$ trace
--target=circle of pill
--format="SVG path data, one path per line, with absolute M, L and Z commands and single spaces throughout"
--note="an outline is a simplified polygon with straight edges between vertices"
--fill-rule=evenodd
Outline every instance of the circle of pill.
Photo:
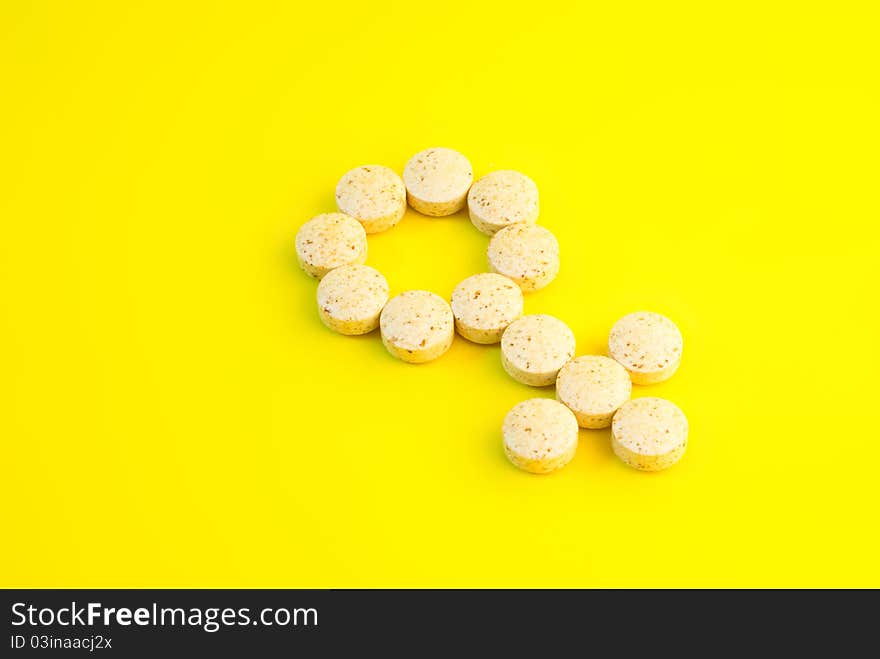
M 359 261 L 350 266 L 316 267 L 309 259 L 314 241 L 306 236 L 311 227 L 297 233 L 297 253 L 303 270 L 319 278 L 334 269 L 358 266 L 366 257 L 366 233 L 374 233 L 394 226 L 405 213 L 406 201 L 425 214 L 452 214 L 445 202 L 425 194 L 426 199 L 413 194 L 392 170 L 377 165 L 357 168 L 345 174 L 337 186 L 337 203 L 341 210 L 348 210 L 364 229 L 364 249 Z M 664 469 L 680 459 L 687 445 L 687 420 L 677 406 L 661 399 L 638 399 L 646 402 L 627 401 L 614 414 L 612 425 L 612 445 L 615 453 L 626 463 L 643 471 Z M 540 227 L 528 227 L 537 217 L 537 188 L 534 193 L 534 218 L 528 212 L 524 220 L 510 222 L 512 213 L 502 216 L 505 227 L 495 227 L 480 216 L 481 208 L 496 206 L 484 196 L 475 199 L 476 212 L 470 217 L 477 228 L 493 236 L 488 252 L 490 267 L 499 276 L 507 272 L 522 290 L 537 290 L 554 279 L 559 269 L 559 245 L 552 233 Z M 428 291 L 408 291 L 393 300 L 406 296 L 412 299 L 386 305 L 379 317 L 383 343 L 392 355 L 416 363 L 436 358 L 449 349 L 458 320 L 443 299 Z M 675 372 L 680 361 L 682 341 L 678 328 L 668 318 L 647 312 L 637 312 L 617 321 L 609 337 L 609 353 L 618 355 L 631 379 L 621 385 L 619 371 L 614 375 L 615 387 L 666 380 Z M 592 367 L 587 380 L 576 370 L 581 364 L 571 364 L 568 374 L 556 369 L 557 396 L 572 407 L 544 399 L 526 401 L 520 405 L 554 403 L 566 411 L 575 424 L 574 447 L 560 458 L 535 461 L 516 452 L 514 442 L 510 442 L 507 419 L 503 429 L 506 453 L 514 464 L 530 471 L 546 473 L 565 465 L 575 453 L 578 426 L 601 427 L 607 424 L 607 413 L 592 414 L 596 410 L 583 400 L 585 388 L 608 386 Z M 359 314 L 352 315 L 355 320 L 339 322 L 320 302 L 333 299 L 337 302 L 354 302 L 359 284 L 349 281 L 360 279 L 344 271 L 319 291 L 319 311 L 325 324 L 344 333 L 362 333 L 375 328 L 375 320 L 358 320 Z M 540 366 L 558 358 L 557 354 L 525 347 L 515 356 L 516 341 L 512 340 L 506 352 L 502 344 L 502 364 L 509 374 L 527 384 L 542 387 L 548 373 L 526 361 L 524 369 L 518 369 L 517 359 L 536 355 Z M 574 354 L 574 336 L 561 320 L 546 316 L 562 326 L 570 336 L 540 337 L 547 346 L 570 344 L 567 360 Z M 387 283 L 378 271 L 362 266 L 380 278 L 382 283 L 372 287 L 364 282 L 366 293 L 387 298 Z M 421 322 L 423 313 L 438 320 L 442 330 L 432 324 L 426 332 Z M 497 234 L 516 227 L 520 221 L 527 226 L 502 236 L 503 241 L 494 241 Z M 555 448 L 542 445 L 531 452 L 551 455 Z M 411 161 L 432 153 L 452 150 L 438 148 L 420 152 Z M 642 363 L 657 355 L 656 371 Z M 625 349 L 636 345 L 644 350 L 634 355 Z M 619 388 L 616 392 L 603 392 L 610 400 L 621 395 Z M 420 333 L 431 338 L 430 342 L 423 336 L 415 348 L 411 348 Z M 531 334 L 521 334 L 517 337 L 531 343 Z M 583 357 L 576 361 L 608 359 L 600 357 Z M 425 178 L 416 170 L 413 174 L 422 184 Z M 435 187 L 442 187 L 444 176 L 439 176 Z M 381 211 L 394 207 L 390 213 L 382 215 Z M 637 405 L 648 406 L 647 414 Z M 385 310 L 393 306 L 385 321 Z
M 336 187 L 336 200 L 339 210 L 357 219 L 363 226 L 367 234 L 375 234 L 389 229 L 397 224 L 404 215 L 406 207 L 406 192 L 402 179 L 390 168 L 379 165 L 367 165 L 352 169 L 342 176 Z
M 327 213 L 318 215 L 302 225 L 296 235 L 295 244 L 298 261 L 302 269 L 311 276 L 321 278 L 333 269 L 344 265 L 361 264 L 367 259 L 367 240 L 365 231 L 359 222 L 350 216 L 342 213 Z
M 454 320 L 449 304 L 441 297 L 431 292 L 422 290 L 411 290 L 398 294 L 386 304 L 380 316 L 380 328 L 382 341 L 386 348 L 393 356 L 410 363 L 422 363 L 438 358 L 451 347 L 454 335 Z
M 594 429 L 608 427 L 616 410 L 630 398 L 632 385 L 629 375 L 621 365 L 607 356 L 580 356 L 564 365 L 559 371 L 556 382 L 557 399 L 571 409 L 581 427 Z
M 657 471 L 670 467 L 681 459 L 687 447 L 688 427 L 687 418 L 679 407 L 670 401 L 653 397 L 644 397 L 628 401 L 615 413 L 612 424 L 612 447 L 615 454 L 625 463 L 634 468 L 645 471 Z
M 628 314 L 616 322 L 609 335 L 609 355 L 623 366 L 629 373 L 634 384 L 651 384 L 661 382 L 671 377 L 679 366 L 682 354 L 683 340 L 679 329 L 669 318 L 656 313 L 643 311 Z
M 474 226 L 483 233 L 491 236 L 505 227 L 519 223 L 535 223 L 539 214 L 538 186 L 528 176 L 513 170 L 499 170 L 485 175 L 472 185 L 467 197 L 469 216 Z
M 490 240 L 487 252 L 490 270 L 508 277 L 517 283 L 525 293 L 546 287 L 558 274 L 560 263 L 559 244 L 554 235 L 544 227 L 530 224 L 516 224 L 498 231 Z
M 556 380 L 559 370 L 574 356 L 576 344 L 574 334 L 564 322 L 552 316 L 544 314 L 525 315 L 514 322 L 503 332 L 501 343 L 502 364 L 506 372 L 517 381 L 530 386 L 545 386 L 553 384 Z
M 359 335 L 369 333 L 378 327 L 380 314 L 388 299 L 389 287 L 385 277 L 378 271 L 366 265 L 350 265 L 337 268 L 328 273 L 320 282 L 317 289 L 317 300 L 319 315 L 326 326 L 339 333 L 346 335 Z
M 516 284 L 506 277 L 493 273 L 480 273 L 468 277 L 458 284 L 452 293 L 451 306 L 457 331 L 463 337 L 473 342 L 481 344 L 490 344 L 499 342 L 505 329 L 515 320 L 522 315 L 524 303 L 522 291 Z
M 574 457 L 578 442 L 578 424 L 573 413 L 565 406 L 551 399 L 533 398 L 522 402 L 514 406 L 505 417 L 502 426 L 503 444 L 506 456 L 516 466 L 531 473 L 546 474 L 564 467 Z
M 437 147 L 424 150 L 414 155 L 407 163 L 402 174 L 409 204 L 413 209 L 425 215 L 438 217 L 451 215 L 462 209 L 466 203 L 467 195 L 473 180 L 473 170 L 470 162 L 463 154 L 448 148 Z

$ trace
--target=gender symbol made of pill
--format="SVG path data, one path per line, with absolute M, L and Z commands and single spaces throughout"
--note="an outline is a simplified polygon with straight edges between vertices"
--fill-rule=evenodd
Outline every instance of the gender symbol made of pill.
M 539 214 L 538 186 L 527 176 L 514 170 L 494 170 L 473 183 L 473 170 L 468 158 L 449 148 L 429 148 L 414 155 L 406 164 L 402 177 L 382 165 L 363 165 L 344 174 L 336 186 L 337 212 L 318 215 L 301 226 L 296 237 L 296 253 L 302 270 L 321 280 L 317 289 L 318 312 L 326 327 L 344 335 L 361 335 L 379 328 L 383 344 L 392 355 L 408 363 L 423 363 L 440 357 L 452 346 L 455 330 L 467 340 L 481 344 L 501 343 L 502 368 L 515 380 L 533 387 L 556 386 L 557 401 L 535 397 L 515 405 L 502 423 L 503 450 L 514 465 L 533 473 L 549 473 L 567 465 L 576 453 L 579 428 L 611 428 L 612 451 L 626 464 L 642 471 L 658 471 L 675 464 L 687 447 L 688 421 L 678 406 L 667 400 L 650 396 L 630 400 L 632 385 L 656 384 L 673 376 L 681 361 L 683 340 L 677 325 L 661 314 L 641 311 L 624 316 L 610 330 L 607 356 L 591 355 L 575 357 L 575 335 L 562 320 L 546 314 L 523 315 L 523 293 L 542 289 L 555 279 L 560 265 L 559 243 L 550 230 L 536 224 Z M 392 229 L 404 216 L 407 204 L 419 213 L 435 217 L 452 215 L 467 206 L 471 223 L 490 238 L 487 251 L 489 272 L 470 275 L 456 286 L 450 302 L 426 290 L 407 290 L 389 300 L 389 286 L 383 274 L 366 265 L 367 235 Z

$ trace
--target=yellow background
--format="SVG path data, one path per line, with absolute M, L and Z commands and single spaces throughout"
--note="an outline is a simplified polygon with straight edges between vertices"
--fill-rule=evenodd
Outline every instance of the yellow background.
M 22 586 L 880 586 L 878 508 L 878 119 L 876 16 L 844 2 L 822 12 L 797 3 L 648 3 L 345 3 L 5 2 L 0 13 L 0 431 L 1 585 Z M 574 328 L 580 354 L 602 352 L 611 323 L 630 310 L 656 310 L 677 321 L 685 338 L 684 363 L 672 381 L 633 392 L 671 398 L 691 420 L 690 451 L 677 467 L 655 476 L 627 469 L 611 454 L 608 431 L 583 431 L 574 463 L 552 477 L 533 477 L 508 465 L 500 447 L 500 420 L 516 401 L 554 393 L 521 386 L 503 373 L 497 349 L 457 340 L 448 355 L 426 366 L 408 366 L 386 355 L 378 336 L 343 338 L 323 328 L 313 307 L 316 284 L 296 267 L 292 240 L 301 222 L 333 208 L 336 179 L 356 164 L 382 163 L 400 171 L 410 154 L 432 145 L 448 145 L 468 155 L 478 176 L 497 168 L 518 168 L 534 178 L 541 192 L 541 222 L 558 235 L 563 269 L 551 287 L 527 297 L 526 311 L 557 314 Z M 410 211 L 395 230 L 369 238 L 369 263 L 385 273 L 394 292 L 423 287 L 448 297 L 459 279 L 485 269 L 485 240 L 463 214 L 433 221 Z

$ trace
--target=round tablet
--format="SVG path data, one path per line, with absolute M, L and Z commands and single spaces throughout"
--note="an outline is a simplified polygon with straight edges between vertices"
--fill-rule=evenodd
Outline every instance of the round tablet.
M 513 280 L 526 292 L 538 290 L 548 285 L 557 276 L 560 265 L 559 244 L 554 235 L 545 228 L 530 224 L 516 224 L 501 230 L 491 238 L 488 248 L 488 258 L 490 269 Z
M 454 322 L 452 312 L 447 302 L 436 294 L 422 290 L 410 290 L 397 295 L 386 304 L 380 316 L 380 327 L 383 344 L 392 355 L 404 361 L 412 363 L 423 363 L 437 358 L 445 353 L 452 345 L 454 334 Z
M 461 336 L 476 343 L 490 344 L 499 342 L 504 331 L 511 323 L 523 314 L 523 294 L 516 284 L 504 276 L 492 273 L 482 273 L 468 277 L 458 284 L 453 292 L 451 305 L 456 328 Z
M 510 324 L 502 335 L 501 346 L 502 365 L 507 373 L 516 380 L 529 386 L 546 386 L 554 383 L 561 368 L 575 355 L 575 338 L 570 328 L 562 321 L 550 315 L 538 314 L 524 316 Z
M 571 409 L 577 419 L 579 425 L 584 428 L 604 428 L 611 425 L 613 416 L 617 409 L 630 398 L 632 384 L 629 375 L 621 365 L 606 356 L 581 356 L 567 363 L 559 371 L 556 382 L 557 399 Z
M 473 178 L 472 166 L 466 157 L 460 153 L 448 148 L 437 147 L 424 150 L 414 155 L 406 164 L 403 174 L 409 205 L 418 212 L 430 216 L 447 216 L 455 213 L 464 207 Z
M 614 415 L 612 426 L 612 447 L 616 455 L 629 466 L 646 471 L 658 471 L 671 466 L 680 460 L 687 448 L 688 422 L 683 412 L 673 403 L 665 399 L 650 397 L 644 397 L 627 401 Z
M 361 224 L 351 217 L 342 213 L 328 213 L 316 216 L 301 226 L 297 233 L 295 241 L 297 257 L 301 268 L 310 275 L 321 278 L 331 270 L 344 265 L 361 264 L 367 259 L 367 241 L 366 234 Z
M 380 314 L 388 298 L 389 287 L 384 276 L 372 267 L 361 265 L 351 265 L 337 268 L 327 274 L 320 282 L 317 289 L 317 299 L 319 315 L 326 326 L 335 331 L 345 335 L 361 335 L 372 331 L 378 327 Z
M 514 170 L 499 170 L 488 174 L 479 179 L 471 188 L 467 198 L 470 218 L 475 227 L 487 235 L 492 235 L 504 227 L 519 223 L 535 223 L 539 213 L 538 188 L 528 176 Z
M 336 199 L 339 210 L 357 219 L 363 226 L 367 234 L 379 233 L 396 225 L 404 215 L 406 206 L 406 191 L 402 180 L 392 169 L 379 165 L 368 165 L 355 168 L 344 174 L 336 186 Z
M 635 312 L 621 318 L 612 328 L 609 338 L 609 354 L 628 371 L 634 384 L 649 384 L 661 382 L 671 377 L 677 369 L 681 359 L 683 343 L 682 335 L 676 325 L 669 319 L 659 314 L 650 312 Z
M 572 412 L 563 405 L 551 399 L 536 398 L 524 401 L 513 407 L 504 418 L 502 429 L 504 450 L 509 460 L 518 467 L 531 473 L 544 474 L 560 469 L 570 462 L 575 454 L 578 442 L 578 424 Z

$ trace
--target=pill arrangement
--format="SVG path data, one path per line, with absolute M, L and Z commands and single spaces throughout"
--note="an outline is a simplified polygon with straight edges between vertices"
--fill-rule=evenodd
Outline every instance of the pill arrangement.
M 407 163 L 402 176 L 382 165 L 359 166 L 343 175 L 336 187 L 337 212 L 318 215 L 301 226 L 295 239 L 298 262 L 305 272 L 320 280 L 317 292 L 318 313 L 325 326 L 343 335 L 363 335 L 378 328 L 388 353 L 403 361 L 417 364 L 437 359 L 451 348 L 455 332 L 478 345 L 500 343 L 502 367 L 514 380 L 533 387 L 555 386 L 557 401 L 535 397 L 512 407 L 502 423 L 503 448 L 511 463 L 528 472 L 543 474 L 558 470 L 571 461 L 577 449 L 579 428 L 610 428 L 612 450 L 626 464 L 642 471 L 659 471 L 677 463 L 687 448 L 688 422 L 683 412 L 671 401 L 653 397 L 630 399 L 633 385 L 649 385 L 669 379 L 679 367 L 683 346 L 681 332 L 671 320 L 654 312 L 636 312 L 623 317 L 612 327 L 608 341 L 608 356 L 590 355 L 576 357 L 575 335 L 562 320 L 546 314 L 523 315 L 523 294 L 544 288 L 556 278 L 560 265 L 559 242 L 549 230 L 536 224 L 540 207 L 537 186 L 527 175 L 511 170 L 494 171 L 473 182 L 473 168 L 465 156 L 449 148 L 431 148 L 415 154 Z M 472 275 L 455 286 L 450 302 L 424 289 L 404 291 L 389 300 L 389 286 L 383 274 L 366 265 L 367 235 L 389 230 L 403 218 L 407 205 L 430 217 L 449 216 L 466 207 L 473 226 L 490 237 L 487 252 L 489 272 Z

